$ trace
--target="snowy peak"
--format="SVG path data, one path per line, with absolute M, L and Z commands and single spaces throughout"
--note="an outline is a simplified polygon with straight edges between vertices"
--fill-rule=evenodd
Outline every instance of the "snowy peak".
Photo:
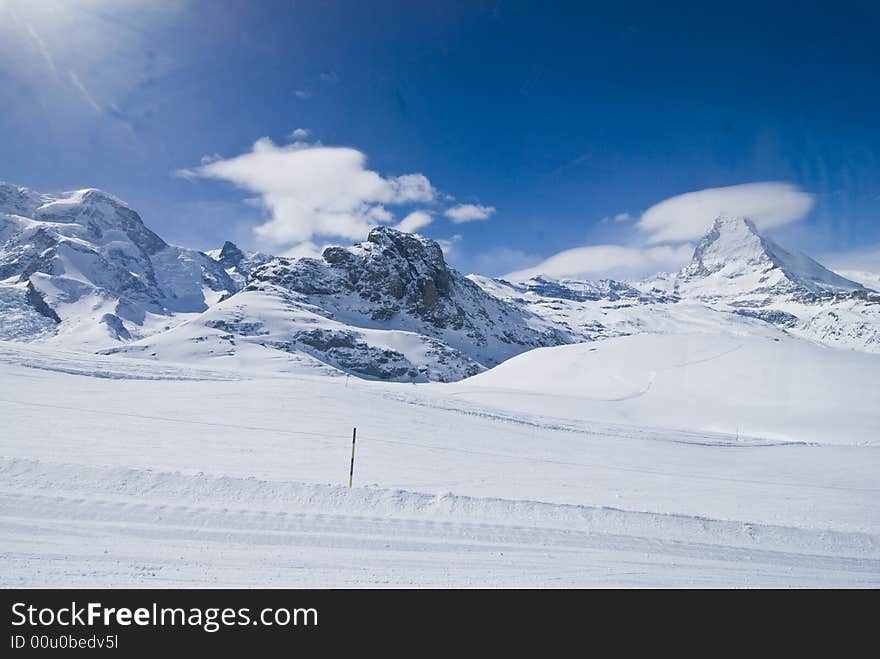
M 252 271 L 243 290 L 169 332 L 121 347 L 116 352 L 179 361 L 208 358 L 237 365 L 270 362 L 285 369 L 312 362 L 371 379 L 406 381 L 450 381 L 465 378 L 529 349 L 569 342 L 572 336 L 542 318 L 491 295 L 447 265 L 437 242 L 384 227 L 371 230 L 366 241 L 349 247 L 328 247 L 320 258 L 274 258 Z M 214 258 L 237 259 L 239 250 L 229 243 Z
M 114 242 L 129 242 L 148 255 L 155 254 L 168 247 L 167 243 L 145 226 L 139 215 L 135 212 L 123 201 L 110 194 L 98 189 L 84 189 L 66 193 L 58 197 L 48 197 L 46 202 L 34 211 L 34 220 L 61 225 L 70 225 L 66 227 L 58 226 L 54 227 L 60 234 L 73 239 L 80 238 L 96 245 L 107 245 Z
M 739 282 L 740 291 L 825 296 L 864 290 L 863 286 L 834 273 L 804 254 L 790 252 L 768 239 L 760 235 L 753 222 L 746 218 L 723 215 L 716 219 L 711 230 L 698 242 L 691 264 L 683 270 L 682 275 L 685 280 L 708 278 L 723 282 L 726 292 L 730 292 L 730 282 Z
M 238 290 L 236 285 L 217 263 L 200 252 L 170 245 L 145 226 L 139 215 L 120 199 L 101 190 L 90 188 L 53 195 L 41 194 L 10 184 L 0 184 L 0 272 L 2 305 L 15 311 L 16 323 L 0 322 L 0 338 L 50 333 L 82 346 L 101 347 L 150 332 L 145 325 L 153 317 L 158 327 L 165 327 L 169 318 L 176 313 L 199 313 L 223 296 Z M 54 324 L 50 327 L 34 313 Z
M 370 231 L 367 241 L 351 248 L 331 247 L 325 250 L 322 257 L 331 266 L 345 271 L 349 279 L 363 296 L 377 302 L 386 300 L 392 303 L 387 312 L 395 313 L 402 307 L 441 326 L 445 324 L 444 316 L 448 306 L 455 305 L 452 275 L 444 259 L 440 246 L 435 242 L 421 236 L 402 232 L 386 227 L 379 227 Z M 468 280 L 460 278 L 462 287 L 471 284 Z
M 256 268 L 269 262 L 276 257 L 258 252 L 246 252 L 230 241 L 225 241 L 221 249 L 207 252 L 209 256 L 220 264 L 220 265 L 236 284 L 238 288 L 242 287 L 250 274 Z
M 230 241 L 225 241 L 216 258 L 224 267 L 234 267 L 240 264 L 245 257 L 244 252 L 236 245 Z
M 757 268 L 773 266 L 765 244 L 752 221 L 744 218 L 722 215 L 715 220 L 712 227 L 697 245 L 691 263 L 686 269 L 686 273 L 691 276 L 705 276 L 732 266 Z
M 0 213 L 5 213 L 28 216 L 32 214 L 43 202 L 41 196 L 26 188 L 14 185 L 6 182 L 0 181 Z
M 546 320 L 490 294 L 446 264 L 440 246 L 433 240 L 384 227 L 371 230 L 366 241 L 349 247 L 328 247 L 320 258 L 277 258 L 253 270 L 243 291 L 224 306 L 231 306 L 236 298 L 246 302 L 237 313 L 249 327 L 257 322 L 267 325 L 263 309 L 285 304 L 288 312 L 286 349 L 300 350 L 347 371 L 385 379 L 459 379 L 534 347 L 566 343 L 572 338 Z
M 714 309 L 765 321 L 792 334 L 833 346 L 877 352 L 880 348 L 880 295 L 831 271 L 804 254 L 789 251 L 759 234 L 753 223 L 746 219 L 726 216 L 717 219 L 712 228 L 697 245 L 692 262 L 672 282 L 681 299 L 704 304 Z

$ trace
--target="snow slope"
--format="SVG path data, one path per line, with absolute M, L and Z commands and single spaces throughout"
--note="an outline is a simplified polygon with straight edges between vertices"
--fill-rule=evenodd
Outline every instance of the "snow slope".
M 483 368 L 471 359 L 440 341 L 413 331 L 361 328 L 328 318 L 324 309 L 301 301 L 282 288 L 264 287 L 260 290 L 247 290 L 219 303 L 204 314 L 169 331 L 110 350 L 105 353 L 156 360 L 166 363 L 198 364 L 211 368 L 235 368 L 243 372 L 258 373 L 312 370 L 330 375 L 348 372 L 367 378 L 390 380 L 459 380 L 463 375 L 477 373 Z
M 880 445 L 880 355 L 833 350 L 783 335 L 754 336 L 743 333 L 691 333 L 681 334 L 640 334 L 584 344 L 535 350 L 515 358 L 490 371 L 457 384 L 454 389 L 465 400 L 556 415 L 616 423 L 740 434 L 788 441 Z
M 233 368 L 206 372 L 187 366 L 112 356 L 97 357 L 0 342 L 0 413 L 5 421 L 0 451 L 0 584 L 31 586 L 86 585 L 149 586 L 226 585 L 301 586 L 879 586 L 880 582 L 880 456 L 875 446 L 793 443 L 754 437 L 746 427 L 736 434 L 595 421 L 590 401 L 558 409 L 528 406 L 516 391 L 500 397 L 492 388 L 473 385 L 494 371 L 455 385 L 389 383 L 300 373 L 244 376 Z M 354 490 L 347 489 L 351 426 L 359 427 Z M 584 348 L 651 337 L 636 336 L 579 346 Z M 692 357 L 709 357 L 701 347 Z

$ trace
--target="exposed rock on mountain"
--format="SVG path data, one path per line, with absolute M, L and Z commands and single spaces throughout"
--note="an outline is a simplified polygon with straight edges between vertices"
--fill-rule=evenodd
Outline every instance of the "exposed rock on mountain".
M 542 319 L 489 295 L 468 279 L 448 267 L 438 244 L 430 239 L 381 226 L 371 231 L 366 242 L 348 248 L 332 247 L 325 249 L 321 259 L 278 259 L 254 270 L 248 282 L 246 290 L 264 290 L 269 286 L 284 289 L 325 310 L 334 318 L 354 325 L 379 329 L 404 329 L 434 337 L 470 356 L 485 366 L 491 366 L 525 349 L 568 342 L 569 338 Z
M 319 361 L 365 377 L 394 380 L 459 380 L 533 347 L 556 345 L 573 339 L 547 321 L 492 296 L 446 265 L 440 247 L 433 241 L 384 227 L 371 231 L 366 242 L 348 248 L 334 247 L 326 249 L 321 259 L 275 259 L 253 270 L 243 291 L 199 317 L 163 335 L 127 346 L 120 351 L 172 359 L 191 358 L 193 353 L 233 360 L 278 359 L 278 351 L 292 355 L 307 355 Z
M 88 189 L 56 195 L 40 195 L 26 189 L 0 182 L 0 279 L 3 287 L 13 287 L 2 295 L 8 300 L 21 299 L 35 312 L 55 323 L 55 333 L 66 336 L 84 346 L 112 345 L 122 337 L 149 333 L 149 325 L 165 323 L 176 314 L 197 313 L 207 309 L 208 303 L 236 291 L 236 285 L 217 263 L 200 252 L 169 245 L 144 226 L 139 216 L 120 200 L 100 190 Z M 5 322 L 0 325 L 0 335 L 20 337 L 19 330 L 9 328 Z M 23 318 L 31 312 L 22 308 L 18 313 Z M 14 292 L 20 288 L 25 292 L 23 299 Z
M 753 223 L 746 219 L 721 216 L 697 246 L 692 261 L 673 281 L 673 290 L 683 298 L 700 301 L 714 309 L 723 310 L 763 320 L 796 335 L 830 345 L 880 353 L 880 294 L 829 270 L 806 255 L 789 251 L 759 234 Z
M 246 252 L 230 241 L 226 241 L 221 249 L 205 252 L 210 256 L 215 259 L 239 287 L 243 286 L 251 272 L 257 267 L 271 261 L 274 257 L 270 255 L 258 252 Z

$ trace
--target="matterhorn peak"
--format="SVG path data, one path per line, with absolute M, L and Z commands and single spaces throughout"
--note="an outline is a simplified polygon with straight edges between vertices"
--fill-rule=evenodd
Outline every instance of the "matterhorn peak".
M 690 265 L 685 270 L 685 276 L 707 276 L 735 263 L 745 266 L 759 267 L 766 265 L 770 259 L 766 242 L 759 234 L 753 222 L 745 217 L 722 214 L 715 219 L 711 228 L 698 243 Z
M 760 234 L 754 223 L 749 218 L 721 214 L 714 222 L 711 228 L 698 243 L 691 262 L 682 272 L 682 278 L 690 281 L 703 279 L 716 284 L 708 288 L 723 289 L 728 296 L 732 288 L 765 293 L 792 293 L 824 296 L 864 289 L 861 285 L 838 275 L 802 253 L 789 251 Z

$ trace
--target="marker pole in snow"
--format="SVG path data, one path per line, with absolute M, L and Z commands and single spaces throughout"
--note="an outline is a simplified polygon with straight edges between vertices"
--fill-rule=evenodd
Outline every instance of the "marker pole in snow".
M 352 441 L 352 445 L 351 460 L 350 469 L 349 488 L 352 489 L 353 477 L 353 472 L 355 452 L 356 434 L 356 428 L 357 427 L 353 428 Z

